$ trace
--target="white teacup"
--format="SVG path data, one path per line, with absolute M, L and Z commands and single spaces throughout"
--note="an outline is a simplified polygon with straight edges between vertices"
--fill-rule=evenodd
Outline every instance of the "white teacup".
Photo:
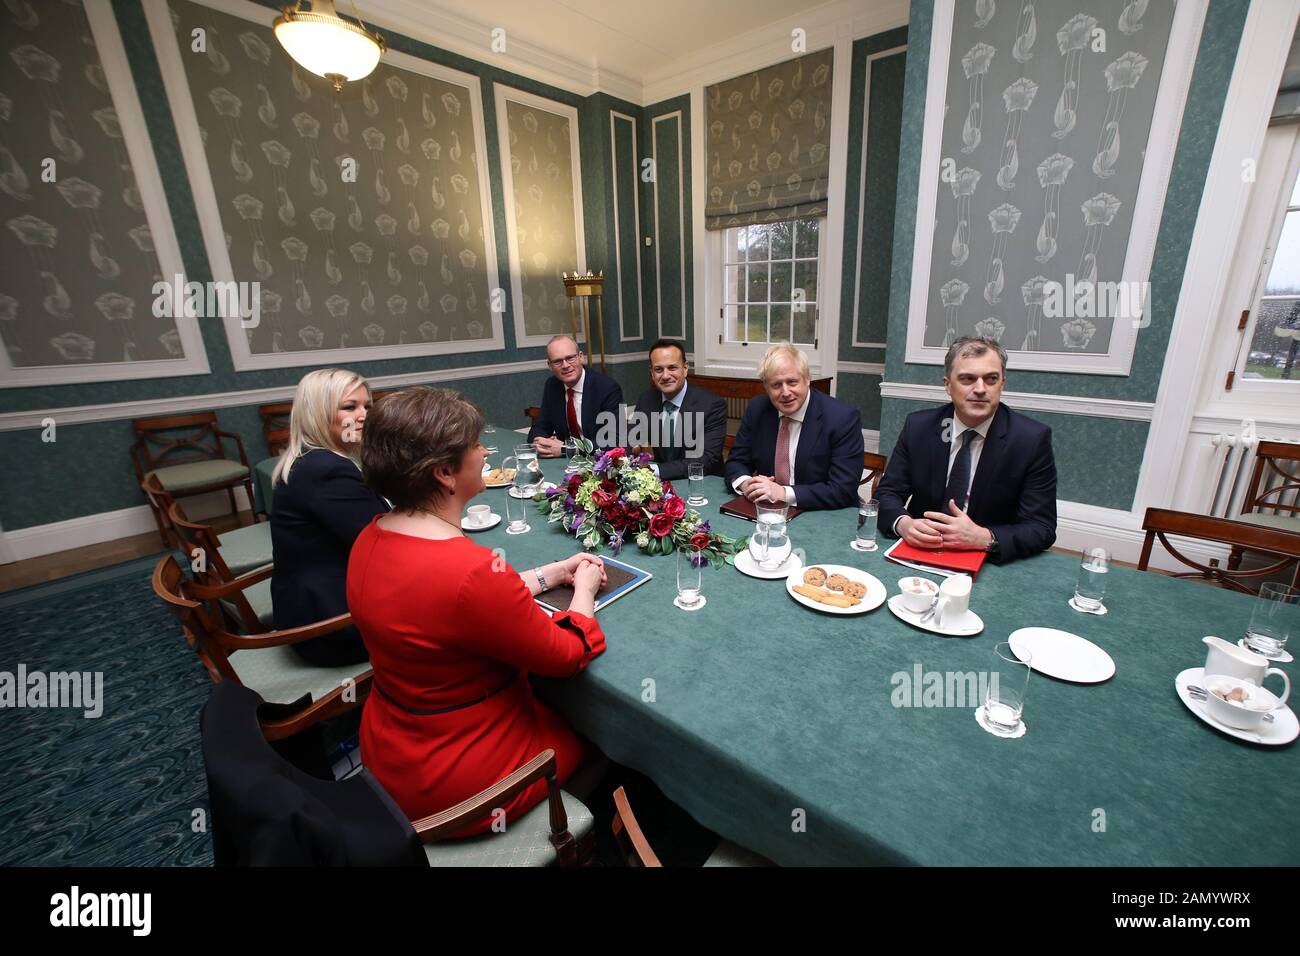
M 971 576 L 958 574 L 947 577 L 939 588 L 939 602 L 936 608 L 935 624 L 942 628 L 944 619 L 954 622 L 965 616 L 969 608 L 969 600 L 972 587 Z
M 492 515 L 490 506 L 486 505 L 476 505 L 468 508 L 466 513 L 468 523 L 473 526 L 480 527 L 488 523 Z
M 939 589 L 937 585 L 928 579 L 914 576 L 901 578 L 898 582 L 903 606 L 913 613 L 922 613 L 929 609 Z
M 1271 692 L 1244 679 L 1227 675 L 1216 674 L 1203 677 L 1208 694 L 1205 704 L 1207 712 L 1214 718 L 1225 725 L 1244 730 L 1254 730 L 1259 726 L 1265 714 L 1282 706 L 1285 698 L 1280 700 Z M 1224 699 L 1229 695 L 1244 697 L 1241 701 Z

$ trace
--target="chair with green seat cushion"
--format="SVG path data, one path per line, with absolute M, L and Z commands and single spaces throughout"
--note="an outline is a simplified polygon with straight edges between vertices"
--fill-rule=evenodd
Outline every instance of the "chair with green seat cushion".
M 615 841 L 628 865 L 633 867 L 656 868 L 663 866 L 637 822 L 624 788 L 620 786 L 613 793 L 614 812 L 611 827 Z M 775 866 L 771 861 L 738 845 L 723 839 L 703 865 L 707 867 L 742 867 Z
M 238 575 L 273 562 L 272 536 L 269 522 L 260 522 L 256 524 L 239 528 L 220 534 L 218 540 L 218 550 L 224 562 L 233 574 Z
M 269 529 L 269 523 L 262 523 L 237 530 L 219 538 L 210 526 L 188 520 L 179 501 L 173 502 L 167 513 L 168 525 L 182 553 L 191 559 L 190 566 L 198 582 L 206 586 L 226 585 L 246 578 L 255 570 L 266 569 L 265 575 L 221 595 L 217 605 L 224 608 L 240 634 L 254 634 L 264 632 L 274 626 L 269 562 L 261 561 L 241 576 L 236 574 L 225 559 L 226 551 L 221 542 L 233 535 L 246 537 L 235 537 L 235 556 L 252 561 L 258 541 L 253 535 L 260 528 Z
M 1256 512 L 1240 514 L 1236 519 L 1241 522 L 1300 533 L 1300 514 L 1271 514 Z
M 773 862 L 762 856 L 736 844 L 724 839 L 705 862 L 703 867 L 765 867 L 776 866 Z
M 425 853 L 431 867 L 533 867 L 554 865 L 557 861 L 556 848 L 550 843 L 549 806 L 545 801 L 535 806 L 517 820 L 508 823 L 502 832 L 489 832 L 484 834 L 425 845 Z M 578 843 L 594 841 L 594 818 L 590 810 L 576 797 L 561 789 L 560 795 L 567 819 L 569 831 Z
M 132 420 L 132 426 L 137 438 L 130 449 L 138 483 L 150 476 L 155 477 L 173 498 L 186 497 L 225 489 L 233 514 L 238 515 L 238 506 L 233 492 L 236 486 L 243 485 L 251 508 L 255 502 L 251 468 L 241 438 L 218 427 L 215 412 Z M 163 517 L 150 497 L 160 535 L 169 544 Z M 234 455 L 227 452 L 225 441 L 233 444 Z

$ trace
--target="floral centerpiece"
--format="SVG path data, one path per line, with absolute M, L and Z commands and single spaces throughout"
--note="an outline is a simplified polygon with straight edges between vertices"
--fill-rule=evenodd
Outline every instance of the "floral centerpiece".
M 560 523 L 565 532 L 573 534 L 587 550 L 607 545 L 616 556 L 629 541 L 648 554 L 666 556 L 682 546 L 700 550 L 702 560 L 715 567 L 729 560 L 746 542 L 712 532 L 708 521 L 691 509 L 668 481 L 661 481 L 649 466 L 650 454 L 630 455 L 625 448 L 614 448 L 593 458 L 591 440 L 577 439 L 573 465 L 577 470 L 562 482 L 535 496 L 549 523 Z

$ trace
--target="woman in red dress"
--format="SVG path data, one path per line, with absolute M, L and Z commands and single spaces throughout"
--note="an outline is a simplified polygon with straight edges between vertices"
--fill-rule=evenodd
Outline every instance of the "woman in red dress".
M 484 489 L 482 473 L 486 452 L 478 440 L 485 420 L 479 410 L 453 390 L 417 388 L 387 396 L 369 414 L 361 460 L 367 484 L 392 502 L 394 511 L 373 519 L 353 543 L 348 569 L 347 600 L 374 669 L 374 689 L 365 703 L 361 732 L 362 760 L 411 820 L 446 809 L 491 786 L 548 748 L 555 751 L 561 783 L 600 753 L 533 696 L 526 672 L 558 677 L 574 675 L 605 648 L 605 638 L 593 615 L 594 597 L 605 577 L 599 557 L 585 554 L 518 573 L 490 550 L 470 541 L 461 531 L 460 518 L 467 503 Z M 534 594 L 563 582 L 576 590 L 570 611 L 550 617 L 533 602 Z M 546 797 L 546 781 L 540 781 L 503 807 L 512 821 Z M 493 821 L 489 816 L 460 835 L 485 832 Z

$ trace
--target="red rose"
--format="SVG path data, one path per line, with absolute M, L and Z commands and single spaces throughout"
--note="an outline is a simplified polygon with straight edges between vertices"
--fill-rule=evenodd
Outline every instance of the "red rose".
M 709 535 L 705 532 L 698 532 L 690 538 L 690 546 L 694 549 L 703 551 L 709 547 Z
M 662 490 L 665 495 L 670 494 L 675 494 L 675 491 L 671 483 L 667 481 L 662 481 Z
M 671 516 L 675 520 L 684 516 L 686 508 L 684 500 L 677 496 L 665 500 L 663 508 L 664 513 Z
M 651 516 L 659 514 L 663 508 L 663 501 L 660 499 L 656 499 L 646 504 L 645 509 Z
M 628 504 L 623 507 L 628 528 L 629 527 L 639 527 L 644 516 L 641 508 L 636 505 Z
M 576 495 L 577 492 L 581 487 L 585 479 L 581 475 L 575 474 L 568 479 L 567 488 L 570 495 Z
M 605 509 L 616 501 L 615 497 L 608 492 L 598 488 L 591 495 L 592 502 L 600 509 Z
M 608 454 L 611 461 L 626 458 L 627 454 L 625 448 L 620 447 L 609 450 Z
M 649 531 L 652 536 L 658 538 L 663 538 L 671 533 L 675 523 L 673 518 L 666 514 L 658 514 L 651 518 L 649 525 Z

